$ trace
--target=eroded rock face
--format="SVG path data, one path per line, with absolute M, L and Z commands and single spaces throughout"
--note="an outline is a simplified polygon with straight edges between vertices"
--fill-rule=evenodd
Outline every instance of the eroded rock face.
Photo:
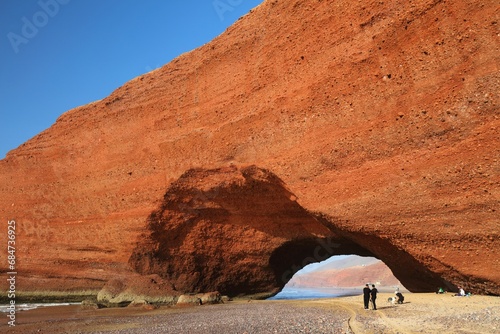
M 0 220 L 16 219 L 18 232 L 17 259 L 19 285 L 28 290 L 100 290 L 107 281 L 133 272 L 128 261 L 140 272 L 156 272 L 172 280 L 178 289 L 214 291 L 213 284 L 234 291 L 274 290 L 289 266 L 270 265 L 262 259 L 281 258 L 296 253 L 296 264 L 309 256 L 295 249 L 315 250 L 306 240 L 301 247 L 286 242 L 297 232 L 285 228 L 280 236 L 278 227 L 259 227 L 251 208 L 237 207 L 249 216 L 249 222 L 223 207 L 233 202 L 220 199 L 193 219 L 189 226 L 189 214 L 168 206 L 161 211 L 162 204 L 196 197 L 197 189 L 206 189 L 190 181 L 192 194 L 173 191 L 185 172 L 197 167 L 209 170 L 254 164 L 275 174 L 297 198 L 295 202 L 278 191 L 272 197 L 295 213 L 314 212 L 310 225 L 328 227 L 321 237 L 335 236 L 383 260 L 408 289 L 421 292 L 440 280 L 476 293 L 500 294 L 500 222 L 498 210 L 500 193 L 499 94 L 499 53 L 497 1 L 440 1 L 432 0 L 367 2 L 306 0 L 302 1 L 266 1 L 214 41 L 122 86 L 106 98 L 63 114 L 54 125 L 0 160 Z M 235 264 L 204 269 L 202 264 L 227 252 Z M 237 275 L 246 257 L 262 266 L 253 275 Z M 139 236 L 156 231 L 172 231 L 180 237 L 173 241 L 159 234 L 142 242 Z M 247 242 L 234 246 L 219 238 L 240 233 Z M 221 269 L 231 278 L 229 283 L 217 281 Z M 150 214 L 156 211 L 158 226 L 152 229 Z M 0 254 L 0 262 L 7 263 L 5 249 Z M 261 245 L 276 247 L 276 255 Z M 224 223 L 225 219 L 236 220 L 240 223 Z
M 131 274 L 123 277 L 116 277 L 108 281 L 99 292 L 97 295 L 97 302 L 107 306 L 126 306 L 130 304 L 145 304 L 149 303 L 162 304 L 175 304 L 180 293 L 175 290 L 171 283 L 154 274 L 150 275 Z
M 333 255 L 355 251 L 370 255 L 366 251 L 349 241 L 337 236 L 296 202 L 296 198 L 276 175 L 254 166 L 239 169 L 233 166 L 211 170 L 198 169 L 188 171 L 170 186 L 159 209 L 153 212 L 148 219 L 147 231 L 143 234 L 129 261 L 132 267 L 141 274 L 158 274 L 172 283 L 178 291 L 189 292 L 219 291 L 229 295 L 273 293 L 279 291 L 297 270 L 309 263 L 323 260 Z
M 451 290 L 455 288 L 452 275 L 461 275 L 453 269 L 445 275 L 440 276 L 388 238 L 368 233 L 353 233 L 337 228 L 344 223 L 323 214 L 309 212 L 297 203 L 297 197 L 289 191 L 283 181 L 269 171 L 253 166 L 240 168 L 232 166 L 211 170 L 199 169 L 189 170 L 169 187 L 160 206 L 149 217 L 146 231 L 142 234 L 129 262 L 132 268 L 143 275 L 157 274 L 172 284 L 175 290 L 192 293 L 215 290 L 231 295 L 257 294 L 263 296 L 278 292 L 292 278 L 293 274 L 308 264 L 321 261 L 335 255 L 352 254 L 381 257 L 406 287 L 412 291 L 432 291 L 436 285 Z M 370 276 L 376 281 L 383 278 Z

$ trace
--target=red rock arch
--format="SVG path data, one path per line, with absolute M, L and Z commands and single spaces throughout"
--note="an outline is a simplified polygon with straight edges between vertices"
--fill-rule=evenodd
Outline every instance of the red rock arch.
M 298 203 L 295 196 L 278 177 L 269 171 L 252 166 L 240 169 L 233 167 L 210 170 L 196 169 L 188 171 L 169 187 L 159 208 L 149 216 L 147 226 L 128 263 L 138 272 L 145 275 L 156 274 L 171 282 L 179 292 L 219 291 L 228 295 L 253 294 L 271 295 L 278 292 L 296 272 L 308 264 L 321 261 L 335 255 L 351 254 L 379 257 L 393 270 L 396 277 L 411 291 L 431 291 L 437 286 L 452 288 L 452 284 L 431 271 L 405 251 L 392 245 L 390 239 L 380 236 L 351 233 L 338 228 L 335 223 L 338 219 L 309 212 Z

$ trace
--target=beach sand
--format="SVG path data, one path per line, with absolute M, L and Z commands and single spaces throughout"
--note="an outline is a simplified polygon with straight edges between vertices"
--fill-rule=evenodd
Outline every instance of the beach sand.
M 401 305 L 393 305 L 387 302 L 390 293 L 380 293 L 378 300 L 378 310 L 364 310 L 361 296 L 356 296 L 328 299 L 263 301 L 251 300 L 239 300 L 217 305 L 205 305 L 193 307 L 163 307 L 153 310 L 147 310 L 140 308 L 84 309 L 78 305 L 50 307 L 18 312 L 16 316 L 16 327 L 8 327 L 6 315 L 0 326 L 0 332 L 15 333 L 163 333 L 366 333 L 500 333 L 500 297 L 481 296 L 461 297 L 454 297 L 450 294 L 405 294 L 405 303 Z

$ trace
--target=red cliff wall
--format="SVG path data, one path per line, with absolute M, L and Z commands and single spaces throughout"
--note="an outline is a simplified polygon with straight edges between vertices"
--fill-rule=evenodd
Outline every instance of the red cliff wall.
M 499 143 L 499 4 L 495 1 L 459 1 L 430 0 L 402 1 L 285 1 L 267 0 L 210 43 L 120 87 L 107 98 L 66 112 L 52 127 L 11 152 L 0 163 L 0 220 L 16 219 L 18 226 L 18 269 L 23 289 L 62 289 L 99 288 L 110 278 L 130 273 L 129 260 L 151 212 L 159 208 L 167 188 L 189 168 L 255 164 L 278 175 L 303 208 L 318 215 L 335 232 L 385 261 L 402 282 L 417 274 L 411 268 L 427 268 L 431 274 L 421 280 L 432 282 L 437 277 L 477 292 L 500 294 Z M 0 261 L 6 264 L 6 252 L 1 252 Z M 404 269 L 395 272 L 396 264 Z

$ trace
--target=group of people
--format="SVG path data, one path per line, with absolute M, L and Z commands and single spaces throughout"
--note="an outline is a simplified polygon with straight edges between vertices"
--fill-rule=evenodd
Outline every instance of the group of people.
M 376 304 L 376 300 L 378 291 L 373 283 L 371 290 L 368 283 L 366 285 L 363 290 L 364 302 L 364 307 L 365 309 L 369 309 L 369 305 L 370 301 L 371 301 L 373 308 L 373 310 L 377 310 Z
M 459 286 L 458 289 L 458 293 L 453 294 L 453 296 L 471 296 L 471 294 L 469 291 L 467 294 L 463 288 Z M 445 294 L 446 292 L 443 288 L 439 287 L 437 292 L 435 293 L 438 294 Z
M 365 309 L 369 309 L 369 305 L 371 301 L 373 311 L 374 310 L 377 310 L 376 304 L 376 300 L 378 291 L 373 283 L 371 290 L 369 284 L 366 284 L 363 290 L 364 302 L 364 307 Z M 395 294 L 397 298 L 396 302 L 399 304 L 403 304 L 404 298 L 404 297 L 400 291 L 398 287 L 395 292 Z

